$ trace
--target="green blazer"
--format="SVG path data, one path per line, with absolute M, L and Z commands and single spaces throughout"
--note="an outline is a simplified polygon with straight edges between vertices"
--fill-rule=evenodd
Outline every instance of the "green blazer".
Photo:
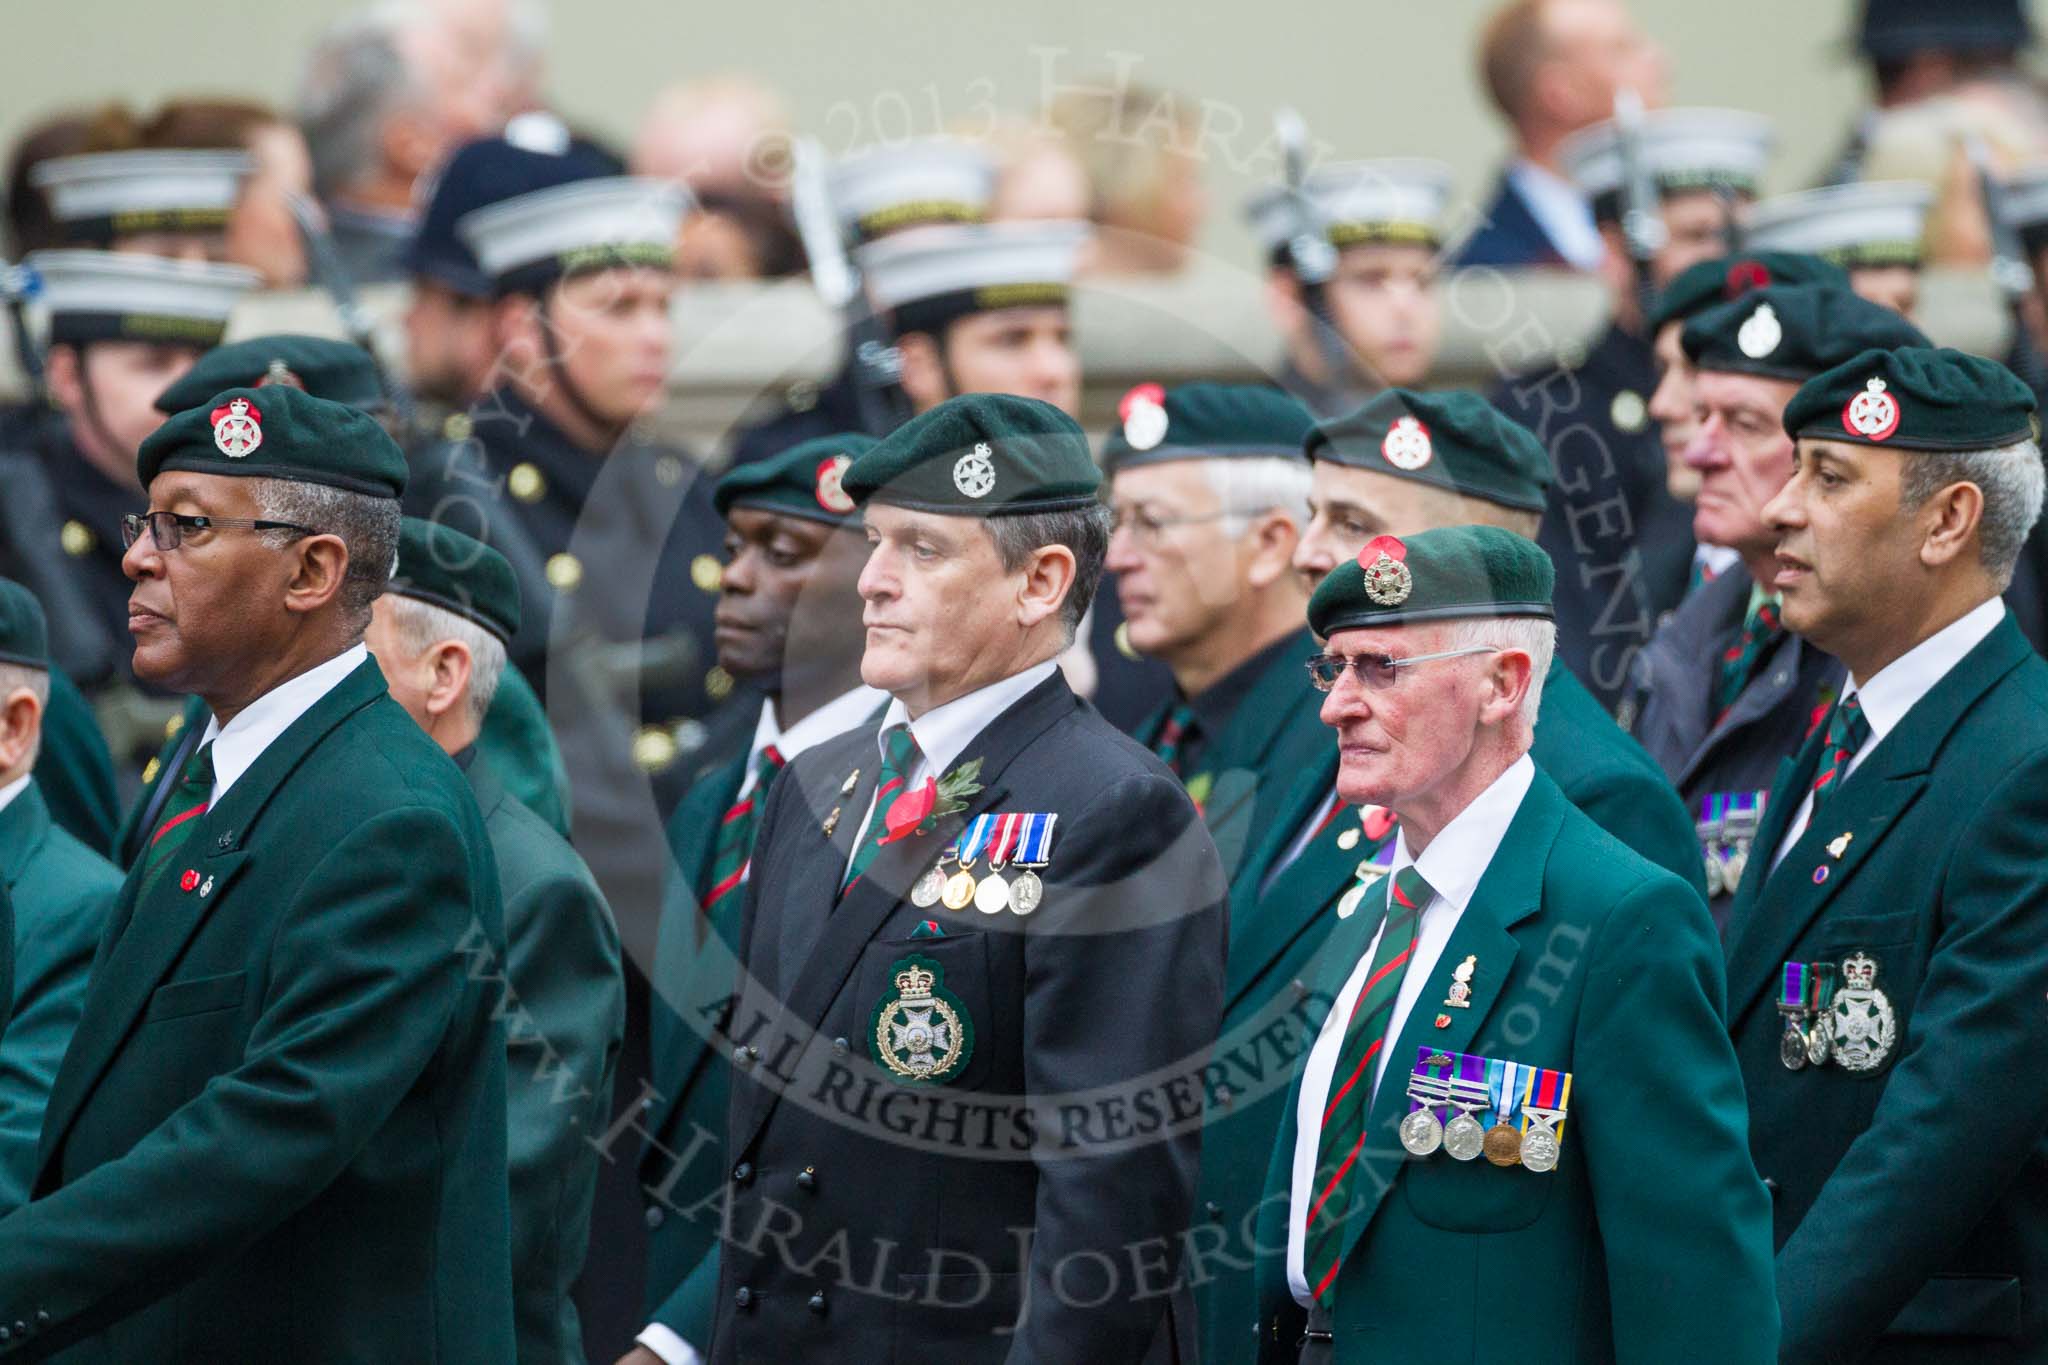
M 123 878 L 119 870 L 54 823 L 37 779 L 0 812 L 0 884 L 15 906 L 16 921 L 11 939 L 14 964 L 14 1011 L 0 1039 L 0 1213 L 25 1204 L 34 1174 L 45 1103 L 83 1008 L 93 956 Z
M 561 836 L 508 793 L 480 752 L 466 767 L 496 862 L 507 949 L 506 1038 L 512 1281 L 518 1365 L 580 1365 L 584 1360 L 581 1325 L 569 1292 L 584 1264 L 600 1151 L 589 1139 L 603 1130 L 609 1116 L 616 1063 L 624 1038 L 625 1002 L 620 940 L 611 912 L 586 865 Z
M 1817 770 L 1822 733 L 1782 767 L 1729 921 L 1729 1013 L 1751 1106 L 1751 1136 L 1758 1167 L 1774 1183 L 1777 1275 L 1788 1363 L 1870 1358 L 1890 1362 L 2037 1362 L 2048 1340 L 2048 1088 L 2039 1081 L 2048 1032 L 2048 866 L 2040 851 L 2048 817 L 2048 670 L 2009 615 L 1874 747 L 1772 872 L 1769 861 Z M 1834 1063 L 1790 1072 L 1778 1057 L 1785 1023 L 1775 1007 L 1783 963 L 1843 962 L 1859 953 L 1870 959 L 1894 1020 L 1894 1042 L 1878 1065 L 1857 1073 Z
M 703 1205 L 704 1196 L 723 1186 L 730 1163 L 724 1158 L 731 1063 L 712 1043 L 712 1025 L 722 1026 L 735 989 L 743 896 L 735 891 L 714 903 L 708 917 L 698 909 L 711 884 L 716 838 L 724 815 L 736 798 L 748 761 L 745 752 L 694 782 L 666 827 L 674 867 L 663 902 L 650 1003 L 652 1097 L 646 1120 L 650 1141 L 641 1159 L 641 1188 L 661 1192 L 644 1198 L 648 1237 L 646 1309 L 649 1320 L 661 1323 L 701 1349 L 709 1342 L 714 1312 L 715 1268 L 692 1282 L 689 1274 L 715 1251 L 718 1230 L 712 1218 L 688 1218 L 678 1211 Z M 767 793 L 756 795 L 758 809 Z
M 1777 1358 L 1778 1318 L 1770 1267 L 1769 1198 L 1748 1153 L 1741 1077 L 1723 1023 L 1721 957 L 1704 901 L 1598 828 L 1540 770 L 1401 1032 L 1374 1102 L 1340 1270 L 1330 1296 L 1338 1362 L 1444 1362 L 1449 1365 L 1633 1362 L 1766 1365 Z M 1413 1161 L 1397 1141 L 1408 1070 L 1423 1045 L 1569 1070 L 1574 1076 L 1559 1167 L 1546 1174 L 1436 1156 Z M 1286 1286 L 1285 1259 L 1299 1064 L 1260 1209 L 1261 1362 L 1292 1362 L 1304 1315 Z M 1334 999 L 1370 943 L 1385 907 L 1383 892 L 1333 930 L 1312 973 L 1311 989 Z M 1433 1026 L 1459 962 L 1475 958 L 1469 1009 L 1444 1011 L 1448 1027 Z
M 50 701 L 44 713 L 42 747 L 33 770 L 53 820 L 96 853 L 105 854 L 111 849 L 120 811 L 110 752 L 89 703 L 66 673 L 53 665 L 50 670 Z
M 1596 823 L 1641 856 L 1679 876 L 1705 899 L 1707 892 L 1702 859 L 1694 825 L 1681 798 L 1649 753 L 1623 730 L 1562 662 L 1554 658 L 1545 680 L 1530 756 L 1555 780 L 1569 800 Z
M 196 825 L 175 856 L 195 877 L 169 872 L 142 894 L 139 868 L 126 879 L 98 951 L 83 1016 L 48 1100 L 32 1203 L 0 1219 L 0 1318 L 24 1327 L 0 1344 L 0 1359 L 36 1360 L 77 1342 L 83 1358 L 113 1361 L 425 1361 L 501 1365 L 513 1355 L 505 1141 L 505 1044 L 489 974 L 505 952 L 495 866 L 480 815 L 461 773 L 390 698 L 373 660 L 356 669 L 289 727 Z
M 1239 703 L 1221 733 L 1211 738 L 1202 754 L 1200 771 L 1187 775 L 1184 783 L 1199 802 L 1227 877 L 1233 877 L 1273 822 L 1275 810 L 1304 766 L 1315 763 L 1332 745 L 1331 731 L 1319 721 L 1322 697 L 1311 685 L 1304 665 L 1321 647 L 1305 627 L 1290 638 L 1286 646 Z M 1133 737 L 1151 748 L 1172 707 L 1169 702 L 1139 726 Z

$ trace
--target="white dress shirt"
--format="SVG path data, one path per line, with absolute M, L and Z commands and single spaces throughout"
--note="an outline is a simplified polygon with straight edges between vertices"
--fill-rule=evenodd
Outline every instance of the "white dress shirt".
M 367 648 L 361 642 L 343 653 L 275 687 L 243 708 L 224 728 L 215 717 L 210 719 L 201 744 L 213 744 L 212 759 L 216 779 L 208 805 L 217 805 L 235 783 L 290 726 L 368 658 Z
M 1419 912 L 1416 945 L 1404 971 L 1384 1037 L 1397 1039 L 1528 791 L 1536 769 L 1525 753 L 1448 823 L 1419 858 L 1410 853 L 1404 831 L 1397 835 L 1394 859 L 1384 885 L 1390 886 L 1399 872 L 1413 865 L 1434 892 Z M 1304 1271 L 1306 1217 L 1312 1198 L 1322 1123 L 1346 1026 L 1368 975 L 1381 935 L 1376 932 L 1336 998 L 1308 1055 L 1297 1102 L 1297 1133 L 1291 1178 L 1286 1269 L 1290 1291 L 1303 1306 L 1313 1302 Z M 1383 1045 L 1375 1058 L 1369 1110 L 1394 1049 Z
M 1589 203 L 1577 187 L 1563 177 L 1522 157 L 1509 164 L 1506 175 L 1552 244 L 1571 266 L 1587 272 L 1599 267 L 1606 251 Z
M 1847 678 L 1840 698 L 1858 697 L 1871 732 L 1835 784 L 1838 789 L 1926 694 L 1999 625 L 2007 613 L 2003 599 L 1994 596 L 1925 640 L 1880 670 L 1866 683 L 1859 683 L 1852 675 Z M 1773 872 L 1810 823 L 1815 801 L 1809 788 L 1772 857 Z
M 32 779 L 32 772 L 0 788 L 0 811 L 4 811 L 27 787 Z

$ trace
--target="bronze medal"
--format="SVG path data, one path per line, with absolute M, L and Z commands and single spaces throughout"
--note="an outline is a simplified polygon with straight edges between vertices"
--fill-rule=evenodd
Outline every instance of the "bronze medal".
M 1521 1164 L 1522 1137 L 1519 1130 L 1510 1124 L 1497 1124 L 1485 1133 L 1483 1141 L 1483 1155 L 1488 1162 L 1499 1167 L 1511 1167 Z

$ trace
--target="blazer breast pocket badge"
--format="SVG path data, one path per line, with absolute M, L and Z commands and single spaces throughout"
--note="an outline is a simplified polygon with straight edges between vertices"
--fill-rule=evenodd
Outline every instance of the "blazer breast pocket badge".
M 891 964 L 894 994 L 885 995 L 874 1010 L 870 1039 L 872 1058 L 899 1079 L 913 1083 L 943 1083 L 961 1074 L 973 1052 L 973 1023 L 962 1002 L 944 987 L 944 966 L 919 953 Z

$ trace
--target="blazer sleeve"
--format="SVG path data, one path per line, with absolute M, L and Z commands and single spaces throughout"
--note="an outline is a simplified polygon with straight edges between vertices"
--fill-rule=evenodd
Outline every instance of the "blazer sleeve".
M 1036 1217 L 1028 1269 L 1031 1308 L 1008 1355 L 1011 1364 L 1144 1359 L 1162 1321 L 1194 1195 L 1200 1137 L 1198 1124 L 1159 1125 L 1158 1089 L 1168 1076 L 1198 1075 L 1220 1027 L 1224 954 L 1224 883 L 1214 846 L 1183 790 L 1165 775 L 1145 772 L 1113 782 L 1076 816 L 1063 816 L 1044 905 L 1028 925 L 1023 1029 L 1026 1085 L 1036 1111 L 1051 1123 L 1068 1096 L 1095 1109 L 1105 1141 L 1064 1147 L 1060 1133 L 1038 1133 Z M 1149 1284 L 1139 1284 L 1138 1264 L 1150 1265 Z
M 472 887 L 473 857 L 455 820 L 438 809 L 410 805 L 386 811 L 350 830 L 314 865 L 279 918 L 269 953 L 268 991 L 239 1067 L 221 1074 L 121 1156 L 0 1220 L 0 1309 L 10 1319 L 46 1312 L 51 1322 L 20 1358 L 37 1360 L 168 1294 L 205 1269 L 237 1254 L 310 1203 L 347 1167 L 422 1076 L 461 1008 L 489 1009 L 459 949 L 482 907 L 496 918 L 497 889 Z
M 2048 825 L 2048 754 L 2036 752 L 2014 766 L 1961 822 L 1940 886 L 1940 929 L 1895 1062 L 1867 1127 L 1850 1146 L 1778 1256 L 1777 1279 L 1785 1313 L 1785 1361 L 1860 1357 L 1996 1203 L 2048 1130 L 2048 1087 L 2035 1083 L 2048 1039 L 2048 870 L 2039 852 L 2040 831 Z
M 26 1203 L 35 1175 L 44 1111 L 62 1061 L 81 1016 L 89 987 L 90 971 L 113 892 L 107 890 L 74 897 L 56 913 L 37 920 L 30 951 L 15 959 L 12 1019 L 0 1009 L 0 1214 Z M 0 945 L 0 959 L 10 953 L 17 938 L 11 931 Z
M 1606 1260 L 1616 1360 L 1703 1365 L 1760 1364 L 1776 1360 L 1780 1317 L 1771 1274 L 1771 1203 L 1748 1146 L 1746 1098 L 1736 1056 L 1724 1024 L 1724 966 L 1706 905 L 1666 876 L 1653 876 L 1638 884 L 1595 931 L 1584 960 L 1589 974 L 1572 1055 L 1574 1076 L 1564 1141 L 1581 1143 Z

